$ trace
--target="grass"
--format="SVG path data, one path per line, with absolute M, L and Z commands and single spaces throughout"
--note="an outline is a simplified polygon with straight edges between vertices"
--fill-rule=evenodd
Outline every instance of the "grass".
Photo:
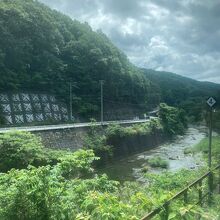
M 195 151 L 198 152 L 208 153 L 209 142 L 209 138 L 207 138 L 209 137 L 205 138 L 198 143 L 198 144 L 194 146 Z M 220 136 L 216 136 L 212 138 L 212 155 L 215 156 L 220 155 Z
M 163 159 L 160 157 L 154 157 L 156 158 L 152 158 L 148 160 L 148 164 L 152 167 L 161 168 L 168 168 L 169 163 L 168 162 L 168 161 Z

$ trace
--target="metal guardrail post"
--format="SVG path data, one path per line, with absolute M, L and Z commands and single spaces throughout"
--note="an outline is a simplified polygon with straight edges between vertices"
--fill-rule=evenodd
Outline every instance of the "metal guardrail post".
M 186 205 L 188 202 L 188 191 L 187 189 L 184 193 L 184 204 Z
M 208 197 L 208 201 L 209 207 L 212 203 L 212 198 L 213 194 L 212 196 L 213 192 L 213 174 L 211 170 L 208 177 L 208 186 L 209 192 Z
M 202 190 L 202 181 L 203 180 L 199 181 L 199 205 L 202 206 L 202 197 L 203 199 Z
M 220 195 L 220 170 L 219 168 L 218 175 L 219 173 L 218 180 L 218 192 Z
M 172 201 L 181 197 L 182 196 L 184 196 L 184 202 L 185 204 L 189 202 L 187 192 L 188 194 L 188 190 L 191 189 L 191 188 L 199 185 L 199 189 L 198 191 L 199 195 L 199 199 L 198 203 L 194 204 L 195 205 L 200 204 L 202 207 L 203 200 L 208 197 L 208 201 L 210 205 L 211 204 L 213 197 L 213 189 L 214 191 L 213 182 L 213 172 L 217 170 L 219 170 L 219 193 L 220 191 L 220 165 L 218 165 L 218 166 L 206 173 L 185 188 L 179 192 L 166 202 L 164 203 L 160 206 L 153 210 L 142 218 L 141 220 L 149 220 L 161 212 L 163 212 L 161 217 L 162 217 L 163 220 L 165 219 L 165 220 L 169 219 L 169 205 L 170 207 Z M 208 191 L 207 193 L 203 193 L 202 184 L 205 179 L 208 180 Z

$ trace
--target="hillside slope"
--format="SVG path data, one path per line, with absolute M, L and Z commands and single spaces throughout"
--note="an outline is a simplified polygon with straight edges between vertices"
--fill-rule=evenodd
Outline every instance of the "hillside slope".
M 159 90 L 160 97 L 160 101 L 175 106 L 179 106 L 185 109 L 188 114 L 192 116 L 197 120 L 200 120 L 202 116 L 201 114 L 203 110 L 207 109 L 206 100 L 211 96 L 215 97 L 217 101 L 217 108 L 220 104 L 220 85 L 218 84 L 207 82 L 202 82 L 185 77 L 169 72 L 157 71 L 146 69 L 142 69 L 144 74 L 150 81 L 158 86 Z
M 69 82 L 73 82 L 73 106 L 74 112 L 88 118 L 99 113 L 100 93 L 100 84 L 99 80 L 105 80 L 104 89 L 104 98 L 106 106 L 117 106 L 124 103 L 134 109 L 143 109 L 148 101 L 149 93 L 151 87 L 150 83 L 140 72 L 137 68 L 130 63 L 125 55 L 111 43 L 111 41 L 100 31 L 94 32 L 87 23 L 83 24 L 47 7 L 39 2 L 30 0 L 1 0 L 0 5 L 0 92 L 15 91 L 41 91 L 55 94 L 59 98 L 67 102 L 69 97 Z

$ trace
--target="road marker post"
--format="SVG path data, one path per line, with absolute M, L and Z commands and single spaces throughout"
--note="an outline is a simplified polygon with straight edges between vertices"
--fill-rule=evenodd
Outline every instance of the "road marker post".
M 212 163 L 212 131 L 213 127 L 212 123 L 213 119 L 212 120 L 213 116 L 213 108 L 216 103 L 216 100 L 212 97 L 210 97 L 209 99 L 208 97 L 207 104 L 210 108 L 209 127 L 209 140 L 208 157 L 208 161 L 209 171 L 211 171 Z M 211 205 L 213 189 L 213 176 L 211 172 L 208 179 L 209 192 L 209 196 L 208 201 L 209 201 L 209 205 Z

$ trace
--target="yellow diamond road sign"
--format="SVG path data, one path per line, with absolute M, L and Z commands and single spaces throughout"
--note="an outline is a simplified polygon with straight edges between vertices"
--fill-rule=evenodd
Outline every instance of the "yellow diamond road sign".
M 212 97 L 211 97 L 207 100 L 207 104 L 211 107 L 212 107 L 216 104 L 216 100 Z

